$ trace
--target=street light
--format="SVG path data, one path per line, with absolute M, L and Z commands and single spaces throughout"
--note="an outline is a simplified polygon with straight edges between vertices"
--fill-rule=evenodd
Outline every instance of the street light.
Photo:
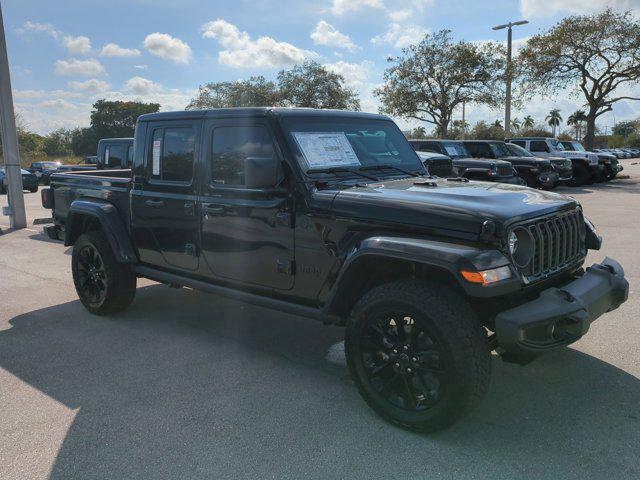
M 512 27 L 529 23 L 526 19 L 521 21 L 511 22 L 493 27 L 492 30 L 500 30 L 506 28 L 508 29 L 507 50 L 506 84 L 505 114 L 505 120 L 504 124 L 505 136 L 510 135 L 511 86 L 511 67 L 512 45 Z

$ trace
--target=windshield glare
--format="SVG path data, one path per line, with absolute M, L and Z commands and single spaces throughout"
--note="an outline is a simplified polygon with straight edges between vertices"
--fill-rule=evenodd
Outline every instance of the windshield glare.
M 498 158 L 507 157 L 512 156 L 512 154 L 506 146 L 502 143 L 491 143 L 490 146 L 495 157 Z
M 509 143 L 506 144 L 506 146 L 511 152 L 514 155 L 522 157 L 532 157 L 535 156 L 525 149 L 517 145 Z
M 449 157 L 454 158 L 466 158 L 471 157 L 466 148 L 462 143 L 454 142 L 443 142 L 443 146 Z
M 312 173 L 317 170 L 336 169 L 359 169 L 363 167 L 371 167 L 389 165 L 412 171 L 424 171 L 424 168 L 416 153 L 397 126 L 392 121 L 362 119 L 330 118 L 323 117 L 318 119 L 310 118 L 293 118 L 283 119 L 283 127 L 292 146 L 302 170 L 308 173 Z M 389 170 L 387 174 L 397 174 L 397 171 Z
M 584 147 L 578 142 L 570 142 L 576 151 L 585 151 Z

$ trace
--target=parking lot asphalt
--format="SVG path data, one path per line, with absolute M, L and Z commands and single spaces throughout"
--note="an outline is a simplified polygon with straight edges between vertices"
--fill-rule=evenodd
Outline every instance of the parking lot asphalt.
M 626 159 L 623 177 L 607 184 L 557 189 L 578 199 L 605 239 L 602 251 L 591 252 L 586 265 L 610 256 L 622 262 L 631 285 L 629 302 L 595 322 L 587 336 L 569 348 L 549 354 L 524 367 L 505 363 L 494 356 L 491 390 L 477 410 L 447 431 L 428 436 L 406 432 L 383 422 L 363 403 L 348 375 L 341 347 L 343 329 L 186 289 L 177 290 L 148 281 L 140 282 L 135 303 L 124 314 L 98 318 L 85 311 L 76 297 L 70 273 L 70 249 L 48 239 L 32 219 L 51 215 L 40 206 L 40 194 L 25 194 L 29 229 L 7 232 L 8 218 L 0 217 L 0 319 L 0 479 L 166 479 L 172 478 L 247 479 L 286 478 L 296 479 L 461 478 L 640 479 L 640 296 L 640 163 Z

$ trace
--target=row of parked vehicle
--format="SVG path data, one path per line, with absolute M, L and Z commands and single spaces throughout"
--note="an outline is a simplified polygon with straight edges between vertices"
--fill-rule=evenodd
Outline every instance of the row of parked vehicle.
M 421 140 L 413 139 L 409 141 L 431 174 L 443 177 L 463 177 L 468 179 L 525 185 L 536 188 L 551 189 L 560 184 L 576 186 L 612 180 L 623 168 L 618 161 L 618 155 L 602 150 L 587 152 L 579 141 L 560 141 L 554 138 L 530 137 L 509 138 L 507 141 L 487 140 L 439 140 L 433 139 Z

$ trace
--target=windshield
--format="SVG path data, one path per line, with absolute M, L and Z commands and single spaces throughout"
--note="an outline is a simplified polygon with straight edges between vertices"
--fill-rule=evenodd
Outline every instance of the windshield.
M 442 144 L 449 157 L 454 158 L 467 158 L 471 157 L 465 146 L 461 143 L 457 142 L 443 142 Z
M 513 155 L 509 150 L 504 143 L 500 143 L 496 142 L 497 143 L 490 143 L 490 146 L 493 153 L 496 158 L 508 157 Z
M 551 139 L 550 142 L 554 149 L 559 150 L 565 150 L 565 148 L 563 145 L 563 143 L 555 139 Z
M 578 142 L 570 142 L 572 146 L 573 146 L 576 151 L 585 151 L 584 147 Z
M 358 170 L 362 168 L 388 165 L 410 171 L 425 172 L 424 168 L 416 153 L 396 125 L 390 121 L 338 117 L 334 118 L 321 117 L 323 118 L 285 118 L 282 123 L 286 134 L 296 153 L 296 158 L 303 171 L 310 173 L 335 169 L 347 169 Z M 395 170 L 388 170 L 389 174 L 393 174 Z
M 525 149 L 517 145 L 509 143 L 506 143 L 505 145 L 511 153 L 513 155 L 523 157 L 533 157 L 535 156 Z

